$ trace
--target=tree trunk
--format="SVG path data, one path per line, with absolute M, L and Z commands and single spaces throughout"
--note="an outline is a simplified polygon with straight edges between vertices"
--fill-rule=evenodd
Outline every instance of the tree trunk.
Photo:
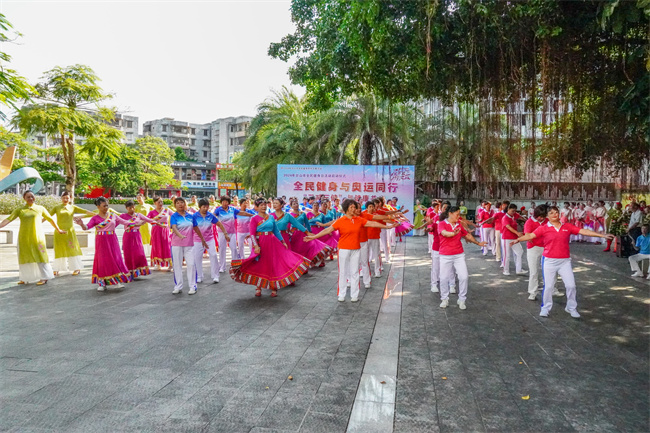
M 364 131 L 361 138 L 360 149 L 360 165 L 370 165 L 372 161 L 372 152 L 373 154 L 372 145 L 372 138 L 370 132 Z
M 66 190 L 70 193 L 71 197 L 74 197 L 77 170 L 76 169 L 76 165 L 74 149 L 74 142 L 71 137 L 66 137 L 65 133 L 61 133 L 61 143 L 64 160 L 64 166 L 66 178 L 65 180 Z

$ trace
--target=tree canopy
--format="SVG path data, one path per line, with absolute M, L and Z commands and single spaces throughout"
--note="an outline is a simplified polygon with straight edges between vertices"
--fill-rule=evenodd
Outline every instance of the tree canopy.
M 35 86 L 37 94 L 34 98 L 35 102 L 22 107 L 11 122 L 25 133 L 41 133 L 57 138 L 62 149 L 63 163 L 66 180 L 66 189 L 73 195 L 77 175 L 76 156 L 78 151 L 113 161 L 120 150 L 120 142 L 123 137 L 122 132 L 110 125 L 114 118 L 115 110 L 101 105 L 112 96 L 104 93 L 98 84 L 99 78 L 90 67 L 83 65 L 74 65 L 65 68 L 57 67 L 45 73 L 41 82 Z M 79 137 L 83 137 L 83 141 L 78 143 Z
M 321 108 L 328 109 L 342 96 L 371 93 L 390 100 L 407 101 L 438 99 L 448 106 L 457 103 L 490 104 L 485 114 L 501 112 L 506 114 L 509 127 L 520 127 L 522 112 L 532 113 L 533 125 L 531 157 L 558 168 L 572 167 L 587 169 L 602 159 L 618 167 L 638 168 L 650 158 L 650 53 L 648 48 L 650 0 L 610 1 L 533 0 L 524 2 L 457 0 L 292 0 L 291 11 L 296 31 L 270 46 L 269 55 L 286 61 L 296 59 L 290 70 L 291 81 L 306 87 L 312 103 Z

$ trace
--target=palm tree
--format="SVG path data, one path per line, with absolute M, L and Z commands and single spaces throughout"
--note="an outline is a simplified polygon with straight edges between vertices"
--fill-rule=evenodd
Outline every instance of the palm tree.
M 348 97 L 336 102 L 330 109 L 316 114 L 316 122 L 315 129 L 319 142 L 332 149 L 338 149 L 340 156 L 349 151 L 356 155 L 360 165 L 367 165 L 386 162 L 390 164 L 397 163 L 404 163 L 414 154 L 415 142 L 421 119 L 419 111 L 410 104 L 396 103 L 386 99 L 381 99 L 371 94 L 358 96 Z
M 251 122 L 248 138 L 244 144 L 245 148 L 240 160 L 240 165 L 248 169 L 244 171 L 243 183 L 254 190 L 264 192 L 274 192 L 277 185 L 277 164 L 317 164 L 350 163 L 350 156 L 325 145 L 314 136 L 313 127 L 315 121 L 313 112 L 309 109 L 308 99 L 299 97 L 284 87 L 280 92 L 275 92 L 273 97 L 267 100 L 258 107 L 258 114 Z

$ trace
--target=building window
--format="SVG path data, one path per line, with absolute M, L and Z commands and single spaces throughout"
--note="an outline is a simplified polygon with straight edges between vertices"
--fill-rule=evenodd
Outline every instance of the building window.
M 204 147 L 209 147 L 210 145 L 210 140 L 204 140 L 203 143 Z
M 206 129 L 203 130 L 203 135 L 206 136 L 208 136 L 208 130 Z
M 195 128 L 191 128 L 191 133 L 192 135 L 196 135 L 196 130 Z
M 192 138 L 191 141 L 191 145 L 193 146 L 195 145 L 196 139 Z
M 145 125 L 143 129 L 143 132 L 151 132 L 151 125 Z
M 241 125 L 238 125 L 238 131 L 242 131 L 243 129 L 243 125 L 239 124 Z
M 126 135 L 126 140 L 128 141 L 132 141 L 133 139 L 133 133 L 129 132 L 127 132 Z
M 203 155 L 205 159 L 206 158 L 208 157 L 208 151 L 203 151 Z
M 128 121 L 126 122 L 127 124 L 127 128 L 133 128 L 133 121 Z
M 162 130 L 163 132 L 167 132 L 167 125 L 162 125 Z

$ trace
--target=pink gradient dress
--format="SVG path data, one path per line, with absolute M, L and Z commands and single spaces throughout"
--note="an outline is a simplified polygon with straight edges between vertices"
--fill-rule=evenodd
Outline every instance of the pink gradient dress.
M 131 273 L 132 278 L 136 278 L 140 276 L 151 274 L 148 264 L 143 245 L 140 227 L 136 224 L 141 221 L 153 224 L 157 222 L 137 212 L 132 215 L 125 213 L 119 216 L 126 221 L 128 221 L 128 225 L 126 226 L 122 241 L 122 246 L 125 265 Z
M 157 265 L 163 267 L 167 267 L 171 266 L 171 233 L 169 228 L 156 225 L 154 225 L 151 231 L 151 265 L 153 266 Z M 160 213 L 155 209 L 149 212 L 147 216 L 148 218 L 153 219 L 163 224 L 167 224 L 171 213 L 168 209 L 163 208 Z
M 325 258 L 331 255 L 334 251 L 330 246 L 317 239 L 307 242 L 304 241 L 305 233 L 292 227 L 291 229 L 292 233 L 289 246 L 290 246 L 291 250 L 307 258 L 313 266 L 324 261 Z M 291 213 L 292 216 L 308 230 L 310 229 L 309 221 L 305 212 L 298 215 Z
M 259 288 L 275 290 L 285 287 L 295 282 L 308 270 L 310 263 L 305 257 L 288 249 L 281 243 L 283 239 L 274 219 L 270 215 L 265 219 L 258 215 L 254 215 L 250 221 L 250 231 L 251 237 L 260 248 L 259 255 L 254 252 L 246 259 L 233 260 L 231 264 L 230 273 L 233 280 L 247 284 L 254 285 Z
M 118 239 L 115 230 L 117 224 L 128 226 L 129 222 L 116 215 L 110 214 L 105 218 L 98 215 L 91 218 L 87 226 L 89 229 L 95 226 L 95 253 L 93 265 L 92 279 L 92 283 L 103 287 L 117 284 L 130 282 L 132 277 L 123 260 Z

